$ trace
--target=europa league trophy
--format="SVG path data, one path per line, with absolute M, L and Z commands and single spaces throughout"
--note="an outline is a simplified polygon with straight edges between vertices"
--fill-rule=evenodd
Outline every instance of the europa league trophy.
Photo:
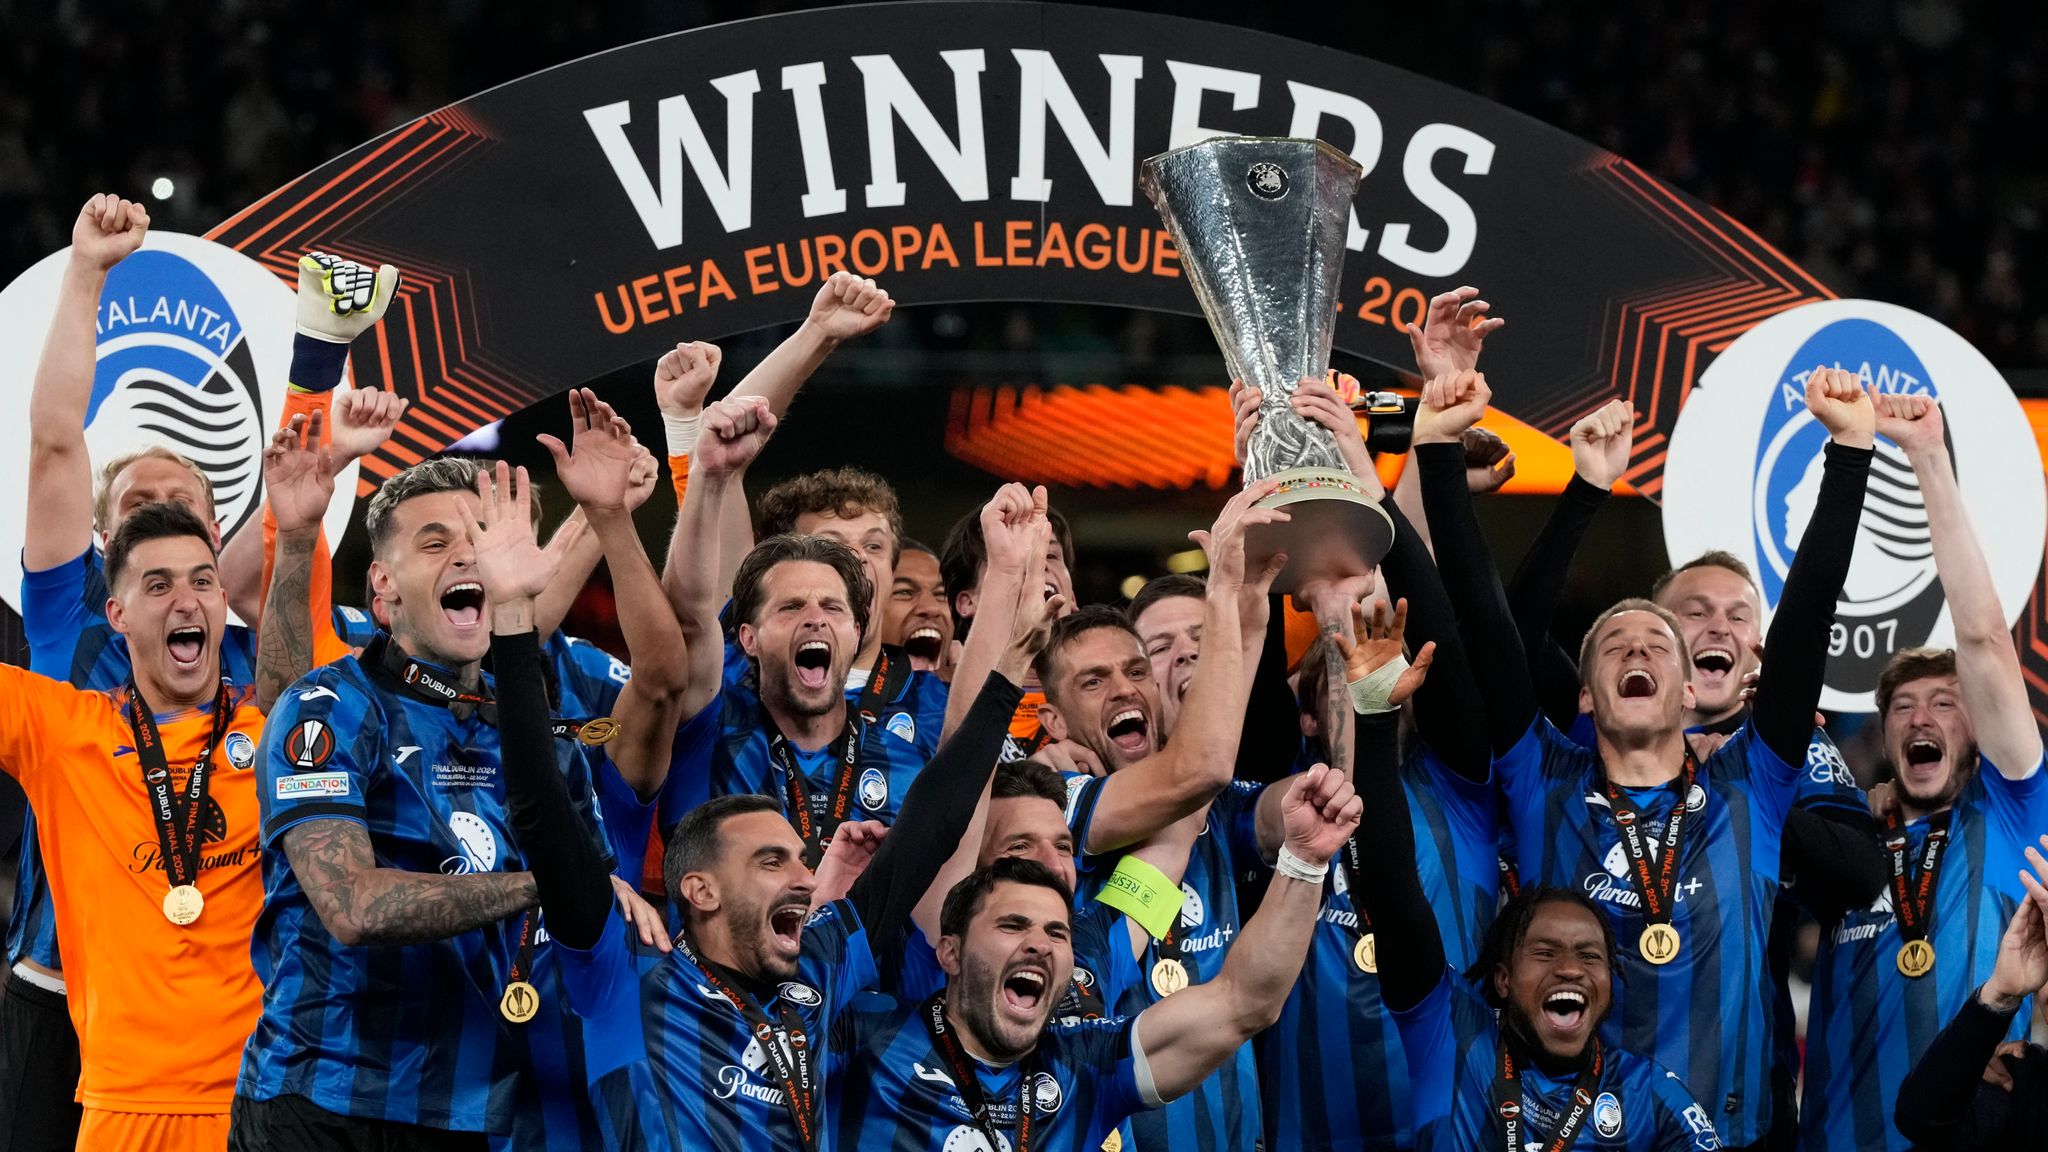
M 1215 138 L 1150 158 L 1143 165 L 1142 186 L 1172 233 L 1200 305 L 1222 349 L 1231 377 L 1263 392 L 1260 418 L 1241 461 L 1246 484 L 1272 476 L 1281 486 L 1261 506 L 1287 508 L 1289 523 L 1254 527 L 1247 536 L 1247 571 L 1256 572 L 1277 552 L 1286 551 L 1289 561 L 1274 585 L 1277 592 L 1293 592 L 1306 583 L 1367 575 L 1392 544 L 1393 524 L 1346 465 L 1330 432 L 1292 412 L 1289 399 L 1304 377 L 1322 380 L 1328 368 L 1338 281 L 1344 260 L 1349 205 L 1363 170 L 1348 156 L 1317 140 L 1234 136 Z

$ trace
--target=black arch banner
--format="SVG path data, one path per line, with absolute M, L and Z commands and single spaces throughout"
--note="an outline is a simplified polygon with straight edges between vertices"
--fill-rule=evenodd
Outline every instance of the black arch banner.
M 1371 60 L 1283 38 L 1181 18 L 1066 5 L 937 1 L 810 10 L 694 30 L 611 50 L 499 86 L 419 119 L 324 165 L 241 212 L 209 234 L 290 277 L 298 254 L 320 248 L 405 267 L 404 295 L 354 368 L 359 384 L 392 387 L 415 401 L 398 437 L 364 468 L 364 485 L 529 402 L 673 346 L 801 318 L 819 277 L 839 266 L 876 276 L 901 303 L 1035 299 L 1195 313 L 1175 251 L 1135 183 L 1142 158 L 1214 133 L 1318 136 L 1351 153 L 1368 169 L 1355 201 L 1336 345 L 1400 368 L 1412 362 L 1400 324 L 1419 318 L 1427 296 L 1463 282 L 1481 286 L 1512 327 L 1487 358 L 1501 406 L 1553 434 L 1602 397 L 1628 394 L 1657 430 L 1637 437 L 1634 483 L 1654 495 L 1667 431 L 1687 389 L 1719 348 L 1763 318 L 1832 293 L 1734 220 L 1662 184 L 1622 158 L 1484 99 Z

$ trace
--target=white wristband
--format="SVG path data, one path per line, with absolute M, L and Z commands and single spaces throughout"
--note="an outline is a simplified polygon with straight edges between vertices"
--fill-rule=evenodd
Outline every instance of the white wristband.
M 1405 656 L 1398 656 L 1357 681 L 1351 682 L 1348 686 L 1355 712 L 1368 715 L 1393 711 L 1397 708 L 1391 701 L 1391 695 L 1400 677 L 1410 666 Z
M 685 417 L 679 417 L 663 411 L 662 418 L 669 456 L 686 456 L 691 454 L 699 434 L 702 415 L 701 410 L 696 414 Z
M 1328 862 L 1318 865 L 1311 865 L 1299 858 L 1284 845 L 1279 848 L 1274 866 L 1274 870 L 1281 875 L 1308 883 L 1320 884 L 1328 874 Z

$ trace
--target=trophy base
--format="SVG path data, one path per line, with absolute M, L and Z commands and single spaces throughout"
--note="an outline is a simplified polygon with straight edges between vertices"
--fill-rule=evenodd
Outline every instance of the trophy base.
M 1274 474 L 1281 488 L 1258 503 L 1261 508 L 1284 508 L 1291 518 L 1288 523 L 1256 526 L 1248 530 L 1246 538 L 1247 573 L 1259 571 L 1277 552 L 1286 552 L 1289 560 L 1272 587 L 1275 593 L 1290 594 L 1308 582 L 1360 576 L 1370 572 L 1392 546 L 1394 529 L 1390 518 L 1366 492 L 1357 477 L 1348 471 L 1322 468 L 1293 468 Z

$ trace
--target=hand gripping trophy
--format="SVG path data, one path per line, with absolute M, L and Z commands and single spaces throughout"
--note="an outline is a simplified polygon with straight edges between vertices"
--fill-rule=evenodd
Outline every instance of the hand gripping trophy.
M 1305 378 L 1321 381 L 1327 371 L 1350 202 L 1363 170 L 1352 159 L 1319 140 L 1236 136 L 1214 138 L 1150 158 L 1143 165 L 1141 185 L 1167 224 L 1233 378 L 1262 391 L 1260 418 L 1241 461 L 1245 483 L 1275 477 L 1281 484 L 1261 505 L 1287 508 L 1289 522 L 1255 527 L 1247 535 L 1247 570 L 1255 571 L 1279 551 L 1289 558 L 1274 587 L 1279 592 L 1314 592 L 1370 575 L 1393 541 L 1392 522 L 1346 465 L 1330 432 L 1293 412 L 1288 399 Z M 1324 629 L 1350 630 L 1350 598 L 1319 595 L 1311 605 Z

